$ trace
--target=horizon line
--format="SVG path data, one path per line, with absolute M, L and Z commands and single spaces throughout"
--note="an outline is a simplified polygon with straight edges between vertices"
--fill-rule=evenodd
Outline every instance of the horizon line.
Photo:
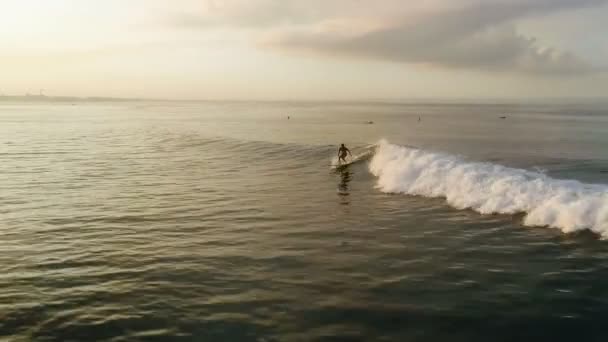
M 372 102 L 395 103 L 438 102 L 480 102 L 499 101 L 514 102 L 543 101 L 596 101 L 601 100 L 608 101 L 605 97 L 597 96 L 587 96 L 551 97 L 547 96 L 543 97 L 481 97 L 477 98 L 471 97 L 421 97 L 399 98 L 336 98 L 332 99 L 314 98 L 233 98 L 208 98 L 204 99 L 180 98 L 157 98 L 135 97 L 93 96 L 55 95 L 33 94 L 15 95 L 0 94 L 0 101 L 14 100 L 21 101 L 49 101 L 66 102 L 70 101 L 125 102 L 143 102 L 147 101 L 168 102 L 303 102 L 318 103 L 322 102 L 347 103 L 368 103 Z

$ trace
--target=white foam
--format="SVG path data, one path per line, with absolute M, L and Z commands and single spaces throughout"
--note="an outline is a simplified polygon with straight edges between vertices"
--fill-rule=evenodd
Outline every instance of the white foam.
M 419 149 L 394 145 L 384 140 L 377 145 L 376 152 L 369 165 L 370 171 L 378 177 L 377 188 L 384 192 L 445 198 L 450 205 L 459 209 L 471 209 L 483 214 L 501 213 L 505 214 L 526 213 L 524 224 L 530 226 L 545 226 L 558 228 L 565 232 L 572 232 L 588 228 L 608 239 L 608 186 L 584 184 L 578 181 L 553 179 L 541 173 L 506 167 L 497 164 L 467 161 L 460 157 L 448 154 L 429 152 Z

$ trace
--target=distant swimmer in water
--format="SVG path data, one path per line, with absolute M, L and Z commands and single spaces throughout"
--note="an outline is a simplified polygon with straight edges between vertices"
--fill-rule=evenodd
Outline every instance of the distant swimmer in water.
M 343 162 L 346 163 L 346 161 L 345 159 L 347 155 L 348 152 L 352 159 L 352 155 L 349 149 L 347 148 L 346 148 L 344 144 L 341 144 L 341 145 L 338 152 L 339 156 L 339 163 Z

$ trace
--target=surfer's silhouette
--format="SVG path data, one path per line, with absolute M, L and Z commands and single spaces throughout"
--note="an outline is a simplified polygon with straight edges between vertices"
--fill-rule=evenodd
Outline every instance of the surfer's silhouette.
M 347 155 L 348 152 L 352 159 L 352 155 L 349 149 L 344 146 L 346 145 L 342 144 L 341 145 L 338 151 L 339 159 L 339 163 L 343 163 L 342 162 L 346 163 L 346 161 L 345 159 Z

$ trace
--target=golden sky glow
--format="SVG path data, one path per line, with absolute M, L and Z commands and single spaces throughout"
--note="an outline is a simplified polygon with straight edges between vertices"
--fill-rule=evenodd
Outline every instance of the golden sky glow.
M 211 0 L 207 1 L 179 0 L 0 0 L 0 93 L 21 94 L 45 89 L 47 95 L 106 96 L 187 99 L 311 99 L 477 97 L 518 97 L 603 96 L 608 84 L 605 62 L 608 56 L 608 0 L 483 0 L 407 1 L 308 0 Z

